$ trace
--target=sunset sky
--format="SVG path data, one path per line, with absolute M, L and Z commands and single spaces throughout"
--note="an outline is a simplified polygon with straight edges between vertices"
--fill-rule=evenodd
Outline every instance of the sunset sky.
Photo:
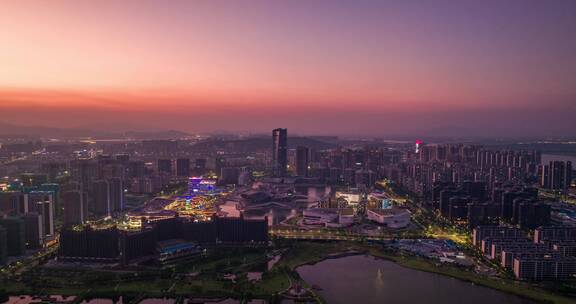
M 141 0 L 55 1 L 0 0 L 0 121 L 13 124 L 117 130 L 250 131 L 267 131 L 277 127 L 288 127 L 292 133 L 310 134 L 377 135 L 576 135 L 576 0 L 502 0 L 340 1 L 332 0 L 254 1 L 244 0 L 222 1 L 151 1 Z

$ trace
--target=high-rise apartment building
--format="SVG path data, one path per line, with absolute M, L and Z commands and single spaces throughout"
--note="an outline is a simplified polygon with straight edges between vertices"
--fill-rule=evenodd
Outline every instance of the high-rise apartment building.
M 190 177 L 190 159 L 186 158 L 181 158 L 176 160 L 176 175 L 180 177 Z
M 309 147 L 299 146 L 296 151 L 296 172 L 298 176 L 304 177 L 308 177 L 310 162 L 310 151 Z
M 272 163 L 273 172 L 275 176 L 285 176 L 287 169 L 287 129 L 283 128 L 277 128 L 272 131 L 273 140 Z

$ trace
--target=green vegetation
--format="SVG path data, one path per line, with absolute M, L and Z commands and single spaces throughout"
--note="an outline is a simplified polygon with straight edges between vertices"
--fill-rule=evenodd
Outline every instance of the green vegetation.
M 294 269 L 299 266 L 306 264 L 313 264 L 331 256 L 340 255 L 355 250 L 356 248 L 353 243 L 341 242 L 311 242 L 293 241 L 289 248 L 277 265 L 279 267 L 284 266 L 290 269 Z
M 0 284 L 6 294 L 32 294 L 37 295 L 50 294 L 77 295 L 82 298 L 123 296 L 170 297 L 187 296 L 247 299 L 256 298 L 272 300 L 277 299 L 279 294 L 290 288 L 292 282 L 298 281 L 306 287 L 295 270 L 298 266 L 316 263 L 328 258 L 334 258 L 346 255 L 363 253 L 395 262 L 405 267 L 449 276 L 524 297 L 544 302 L 561 304 L 574 303 L 573 299 L 558 294 L 572 287 L 534 285 L 522 282 L 479 275 L 467 268 L 442 264 L 426 259 L 387 250 L 378 245 L 356 242 L 324 242 L 276 240 L 275 251 L 263 248 L 220 248 L 210 250 L 205 256 L 174 266 L 162 268 L 140 268 L 136 271 L 121 268 L 99 269 L 82 269 L 61 267 L 57 268 L 37 267 L 22 274 L 18 279 L 0 279 Z M 270 270 L 266 269 L 270 256 L 283 252 L 282 257 Z M 262 280 L 249 280 L 247 275 L 250 271 L 262 273 Z M 550 292 L 550 288 L 554 288 L 555 293 Z M 0 289 L 0 298 L 3 293 Z
M 483 286 L 488 287 L 527 298 L 539 301 L 552 303 L 563 304 L 574 303 L 573 299 L 554 294 L 535 286 L 526 283 L 513 280 L 508 280 L 485 276 L 480 275 L 471 271 L 453 266 L 436 264 L 423 259 L 412 257 L 398 256 L 376 252 L 377 253 L 370 252 L 378 257 L 382 257 L 387 259 L 392 260 L 405 267 L 423 271 L 445 275 L 449 276 Z
M 0 303 L 4 303 L 8 301 L 9 299 L 8 293 L 5 293 L 7 292 L 3 289 L 0 289 Z
M 229 297 L 241 299 L 260 298 L 269 299 L 290 287 L 290 280 L 284 269 L 276 267 L 268 272 L 267 268 L 270 252 L 264 248 L 218 248 L 210 250 L 206 256 L 197 258 L 188 262 L 162 268 L 148 267 L 140 267 L 136 270 L 124 269 L 120 267 L 105 268 L 49 267 L 36 267 L 26 272 L 17 278 L 0 278 L 0 285 L 5 289 L 7 294 L 20 294 L 47 295 L 51 294 L 76 295 L 85 298 L 123 296 L 169 297 L 188 296 L 215 298 L 224 298 Z M 258 281 L 250 281 L 247 276 L 248 272 L 262 272 L 262 279 Z
M 298 242 L 292 246 L 292 249 L 287 252 L 285 256 L 279 263 L 292 268 L 302 265 L 315 263 L 327 258 L 336 257 L 340 255 L 355 252 L 362 252 L 376 257 L 381 258 L 395 262 L 407 268 L 450 276 L 455 278 L 523 297 L 543 302 L 562 304 L 574 303 L 573 299 L 549 292 L 541 287 L 527 283 L 484 276 L 475 273 L 468 269 L 456 266 L 440 264 L 427 259 L 406 255 L 384 250 L 379 246 L 372 246 L 367 244 L 353 243 L 326 243 Z
M 371 255 L 391 260 L 405 267 L 449 276 L 499 290 L 535 300 L 550 303 L 574 303 L 574 300 L 560 294 L 574 294 L 575 288 L 573 284 L 567 284 L 535 285 L 517 281 L 511 278 L 497 278 L 480 275 L 470 270 L 448 265 L 444 265 L 420 258 L 388 252 L 372 248 L 368 250 Z M 426 237 L 449 239 L 459 244 L 468 255 L 475 255 L 475 248 L 472 248 L 467 227 L 452 223 L 425 208 L 420 208 L 418 204 L 410 203 L 409 206 L 414 214 L 413 221 L 425 230 Z M 418 201 L 417 195 L 392 183 L 380 183 L 376 185 L 392 194 Z

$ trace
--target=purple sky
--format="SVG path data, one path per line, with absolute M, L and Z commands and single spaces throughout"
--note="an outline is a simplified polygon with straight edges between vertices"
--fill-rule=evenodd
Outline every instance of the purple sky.
M 452 135 L 576 135 L 576 0 L 535 0 L 321 1 L 62 1 L 5 0 L 0 11 L 0 121 L 19 124 L 108 129 L 178 129 L 188 131 L 234 130 L 259 132 L 283 125 L 298 133 L 389 135 L 393 134 Z

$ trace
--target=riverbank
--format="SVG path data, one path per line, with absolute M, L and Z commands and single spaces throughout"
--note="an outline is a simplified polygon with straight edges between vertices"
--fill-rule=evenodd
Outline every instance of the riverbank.
M 286 259 L 280 263 L 294 270 L 299 266 L 315 264 L 324 260 L 329 259 L 337 258 L 354 254 L 365 254 L 397 263 L 402 266 L 416 270 L 439 274 L 452 277 L 457 279 L 522 297 L 528 299 L 546 303 L 565 304 L 574 303 L 573 299 L 561 295 L 555 294 L 536 286 L 523 282 L 493 278 L 479 275 L 470 271 L 449 265 L 443 265 L 422 258 L 406 255 L 397 254 L 385 251 L 378 246 L 373 246 L 365 244 L 351 243 L 323 243 L 301 242 L 293 246 L 295 247 L 286 253 Z
M 22 294 L 43 295 L 55 294 L 68 295 L 75 295 L 82 298 L 109 297 L 113 296 L 180 297 L 195 297 L 278 300 L 284 292 L 288 290 L 296 280 L 306 287 L 307 283 L 300 278 L 296 270 L 299 266 L 315 264 L 324 260 L 341 258 L 347 256 L 364 254 L 394 262 L 403 267 L 447 276 L 540 302 L 563 304 L 574 303 L 573 299 L 553 293 L 538 286 L 518 281 L 493 278 L 479 275 L 469 270 L 410 255 L 387 251 L 380 245 L 352 242 L 283 241 L 276 245 L 276 250 L 283 251 L 282 256 L 270 270 L 257 270 L 269 260 L 268 250 L 240 250 L 236 251 L 226 250 L 209 258 L 202 259 L 187 265 L 180 265 L 171 269 L 132 272 L 89 269 L 82 271 L 71 269 L 40 268 L 28 273 L 19 281 L 8 279 L 0 282 L 6 293 L 14 295 Z M 246 274 L 251 271 L 262 271 L 262 278 L 257 281 L 250 281 Z M 228 274 L 234 274 L 234 281 L 225 278 Z

